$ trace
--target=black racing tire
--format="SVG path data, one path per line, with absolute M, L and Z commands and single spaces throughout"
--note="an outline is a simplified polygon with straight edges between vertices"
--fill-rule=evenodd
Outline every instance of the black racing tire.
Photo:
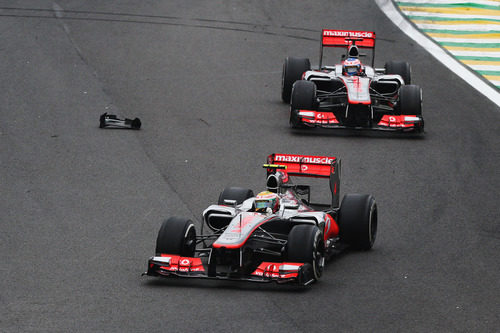
M 373 196 L 365 194 L 346 194 L 343 199 L 340 207 L 338 223 L 340 240 L 357 250 L 370 250 L 375 242 L 377 230 L 378 220 L 377 206 Z
M 311 69 L 310 61 L 306 58 L 287 57 L 283 65 L 282 78 L 281 91 L 281 95 L 282 101 L 286 103 L 290 103 L 291 95 L 292 88 L 294 83 L 302 78 L 303 73 Z
M 171 217 L 163 222 L 161 227 L 158 233 L 155 252 L 157 255 L 162 254 L 167 254 L 178 255 L 188 257 L 193 257 L 195 252 L 196 244 L 196 231 L 193 222 L 188 219 L 180 217 Z
M 220 194 L 218 201 L 218 205 L 225 205 L 224 200 L 236 200 L 237 204 L 240 204 L 247 199 L 248 199 L 254 196 L 254 194 L 252 190 L 246 188 L 236 187 L 228 187 L 223 190 Z
M 415 115 L 422 116 L 422 92 L 421 88 L 417 85 L 406 85 L 401 87 L 399 93 L 399 106 L 401 114 L 406 115 Z
M 405 85 L 407 85 L 411 84 L 411 67 L 408 62 L 396 61 L 392 61 L 385 63 L 385 74 L 395 74 L 399 75 L 403 78 Z
M 312 278 L 317 281 L 321 277 L 324 266 L 324 243 L 322 234 L 320 230 L 317 226 L 308 224 L 304 224 L 300 225 L 297 225 L 292 228 L 288 236 L 288 241 L 286 247 L 287 260 L 290 262 L 305 263 L 309 263 L 312 267 Z
M 299 119 L 298 114 L 298 110 L 302 109 L 309 110 L 316 110 L 317 106 L 316 97 L 316 86 L 313 82 L 305 80 L 299 80 L 293 84 L 291 101 L 290 112 L 290 126 L 295 129 L 300 128 L 304 128 L 305 126 Z

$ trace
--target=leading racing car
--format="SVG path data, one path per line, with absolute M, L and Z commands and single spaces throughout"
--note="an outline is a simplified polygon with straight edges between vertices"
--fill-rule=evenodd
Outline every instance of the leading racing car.
M 419 85 L 411 85 L 411 69 L 409 63 L 393 61 L 387 62 L 384 68 L 374 68 L 375 42 L 376 36 L 375 32 L 367 31 L 335 30 L 323 29 L 322 34 L 320 56 L 318 69 L 312 69 L 308 58 L 287 57 L 283 65 L 281 95 L 283 101 L 290 104 L 290 126 L 295 129 L 312 127 L 370 129 L 410 132 L 424 132 L 424 123 L 422 112 L 422 91 Z M 333 66 L 323 66 L 324 48 L 341 47 L 346 50 L 341 62 Z M 361 54 L 360 49 L 371 50 L 371 66 L 362 64 L 360 59 L 368 54 Z
M 321 277 L 326 259 L 347 248 L 358 250 L 370 250 L 374 243 L 377 230 L 377 205 L 372 195 L 346 194 L 339 206 L 340 176 L 340 160 L 334 157 L 282 154 L 271 154 L 264 166 L 267 171 L 267 189 L 254 197 L 253 190 L 237 187 L 229 187 L 222 191 L 216 204 L 209 206 L 202 214 L 202 234 L 198 236 L 193 222 L 186 218 L 172 217 L 163 222 L 157 237 L 155 255 L 149 259 L 146 275 L 166 277 L 182 277 L 286 283 L 308 285 Z M 310 203 L 310 185 L 294 185 L 290 177 L 311 177 L 328 179 L 331 195 L 331 202 L 327 204 Z M 204 228 L 208 228 L 211 232 L 203 233 Z

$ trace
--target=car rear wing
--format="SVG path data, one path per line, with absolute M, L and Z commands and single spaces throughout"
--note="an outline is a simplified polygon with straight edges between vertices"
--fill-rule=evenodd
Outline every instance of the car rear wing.
M 279 170 L 288 176 L 308 177 L 319 178 L 328 178 L 332 197 L 332 208 L 339 208 L 340 179 L 341 164 L 339 159 L 335 157 L 288 154 L 280 154 L 276 153 L 268 156 L 267 163 L 263 165 L 267 170 L 267 176 L 274 173 Z
M 321 38 L 320 63 L 320 69 L 322 68 L 323 48 L 326 47 L 340 47 L 349 48 L 349 46 L 354 45 L 360 48 L 373 49 L 372 62 L 372 67 L 374 66 L 375 48 L 375 44 L 376 36 L 375 32 L 371 31 L 340 30 L 323 29 Z

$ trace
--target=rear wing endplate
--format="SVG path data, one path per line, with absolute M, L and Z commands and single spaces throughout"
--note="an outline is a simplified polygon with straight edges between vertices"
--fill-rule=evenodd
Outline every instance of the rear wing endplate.
M 267 163 L 263 166 L 267 168 L 267 176 L 279 170 L 290 176 L 322 178 L 328 178 L 332 197 L 332 208 L 339 208 L 340 188 L 340 171 L 341 164 L 339 159 L 335 157 L 288 154 L 279 154 L 275 153 L 268 156 Z

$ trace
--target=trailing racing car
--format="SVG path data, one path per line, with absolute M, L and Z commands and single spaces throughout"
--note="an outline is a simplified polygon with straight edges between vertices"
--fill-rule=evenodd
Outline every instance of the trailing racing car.
M 264 165 L 267 171 L 267 189 L 255 196 L 252 190 L 238 187 L 228 187 L 221 192 L 217 204 L 211 205 L 202 213 L 201 235 L 197 234 L 194 223 L 187 218 L 171 217 L 163 222 L 157 237 L 155 255 L 149 259 L 147 271 L 143 275 L 167 277 L 206 278 L 215 279 L 286 283 L 307 285 L 321 278 L 326 259 L 347 248 L 358 250 L 370 250 L 374 243 L 377 230 L 377 205 L 372 195 L 346 194 L 339 205 L 340 177 L 340 160 L 334 157 L 281 154 L 271 154 Z M 325 204 L 310 203 L 310 185 L 294 185 L 290 177 L 311 177 L 328 179 L 332 202 Z M 211 230 L 204 234 L 205 227 Z
M 376 33 L 368 31 L 332 30 L 323 29 L 318 69 L 312 69 L 308 58 L 287 57 L 283 66 L 281 96 L 283 101 L 290 104 L 290 126 L 295 129 L 311 127 L 368 129 L 387 130 L 409 132 L 424 132 L 424 123 L 422 112 L 422 91 L 419 85 L 411 85 L 411 68 L 407 62 L 394 61 L 386 62 L 384 68 L 374 68 Z M 341 47 L 347 51 L 341 56 L 342 62 L 333 66 L 323 66 L 324 48 Z M 371 50 L 371 66 L 364 65 L 360 59 L 368 54 L 359 53 L 361 49 Z

